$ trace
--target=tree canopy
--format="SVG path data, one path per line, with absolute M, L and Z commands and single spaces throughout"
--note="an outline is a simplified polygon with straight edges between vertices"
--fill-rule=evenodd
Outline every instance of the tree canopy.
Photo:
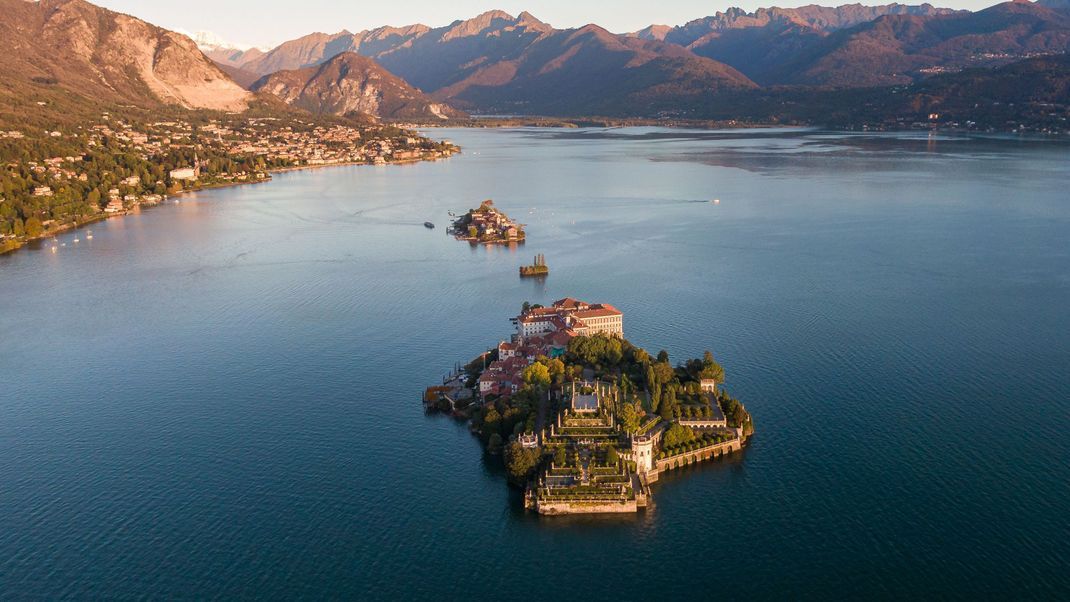
M 625 403 L 621 409 L 619 416 L 621 425 L 625 432 L 631 435 L 638 431 L 641 425 L 642 412 L 637 404 Z
M 667 448 L 671 448 L 694 440 L 695 436 L 694 431 L 689 427 L 683 426 L 677 423 L 673 423 L 667 430 L 663 437 L 663 445 Z
M 518 441 L 513 441 L 506 447 L 505 454 L 505 464 L 510 477 L 516 482 L 522 482 L 527 480 L 534 471 L 538 464 L 540 459 L 541 453 L 537 448 L 525 448 Z
M 522 376 L 524 382 L 530 385 L 542 388 L 548 387 L 551 382 L 551 376 L 549 368 L 543 363 L 536 362 L 523 369 Z

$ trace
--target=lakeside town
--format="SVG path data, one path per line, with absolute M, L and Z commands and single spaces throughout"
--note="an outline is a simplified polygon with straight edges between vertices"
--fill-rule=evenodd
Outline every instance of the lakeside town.
M 222 116 L 200 120 L 180 119 L 140 122 L 103 112 L 97 123 L 48 130 L 8 129 L 0 131 L 0 253 L 15 250 L 27 242 L 163 201 L 166 197 L 200 189 L 267 181 L 272 171 L 351 164 L 382 165 L 448 158 L 460 150 L 450 142 L 435 142 L 408 130 L 380 124 L 359 125 L 340 122 L 307 121 L 299 118 Z
M 724 371 L 710 353 L 673 365 L 665 350 L 653 356 L 624 339 L 623 312 L 612 305 L 565 298 L 546 306 L 524 304 L 519 315 L 512 319 L 516 331 L 507 339 L 425 391 L 424 401 L 428 408 L 470 420 L 470 427 L 492 454 L 503 454 L 510 483 L 524 488 L 524 507 L 544 515 L 634 513 L 652 504 L 651 485 L 664 473 L 739 452 L 753 433 L 753 421 L 743 405 L 724 390 Z

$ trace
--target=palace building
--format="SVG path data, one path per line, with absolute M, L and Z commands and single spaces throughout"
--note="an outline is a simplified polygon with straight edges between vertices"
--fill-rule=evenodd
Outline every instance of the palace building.
M 571 336 L 593 335 L 602 333 L 612 336 L 623 337 L 623 313 L 612 305 L 606 304 L 592 304 L 572 298 L 566 298 L 554 302 L 550 307 L 539 307 L 531 309 L 516 318 L 517 334 L 520 339 L 543 335 L 549 333 L 563 332 Z

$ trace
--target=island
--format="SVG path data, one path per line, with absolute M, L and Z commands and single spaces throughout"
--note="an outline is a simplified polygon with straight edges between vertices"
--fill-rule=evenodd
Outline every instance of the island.
M 522 266 L 519 269 L 519 273 L 522 278 L 527 277 L 543 277 L 549 275 L 549 269 L 543 254 L 537 254 L 532 265 Z
M 519 315 L 511 320 L 516 330 L 508 339 L 445 376 L 441 385 L 427 388 L 423 399 L 429 410 L 448 413 L 470 422 L 470 430 L 482 440 L 488 453 L 502 456 L 510 483 L 524 489 L 524 507 L 543 515 L 619 513 L 634 513 L 652 504 L 651 486 L 664 473 L 741 451 L 754 431 L 753 421 L 743 404 L 724 389 L 725 371 L 711 353 L 673 365 L 666 350 L 654 356 L 624 339 L 623 312 L 611 305 L 564 298 L 547 307 L 525 303 Z
M 523 242 L 526 236 L 522 225 L 510 219 L 507 215 L 496 208 L 493 201 L 488 199 L 482 202 L 478 208 L 472 209 L 455 220 L 449 230 L 458 240 L 466 240 L 474 244 L 507 244 Z

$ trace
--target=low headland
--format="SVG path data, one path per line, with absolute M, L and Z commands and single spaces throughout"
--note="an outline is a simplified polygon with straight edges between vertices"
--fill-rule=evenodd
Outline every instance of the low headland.
M 124 215 L 182 194 L 208 189 L 270 181 L 273 172 L 347 165 L 382 165 L 435 160 L 450 157 L 460 149 L 451 143 L 434 141 L 396 126 L 342 120 L 320 119 L 312 121 L 290 115 L 268 116 L 178 112 L 149 114 L 131 110 L 103 110 L 97 117 L 77 120 L 46 130 L 27 127 L 0 130 L 0 254 L 16 250 L 27 243 L 110 218 Z
M 516 332 L 507 340 L 445 377 L 441 386 L 428 387 L 423 399 L 429 410 L 449 413 L 469 421 L 471 431 L 484 443 L 489 454 L 502 454 L 510 484 L 524 488 L 524 507 L 544 515 L 634 513 L 652 504 L 651 486 L 663 473 L 740 452 L 755 429 L 747 409 L 724 388 L 725 371 L 710 353 L 672 365 L 666 350 L 654 356 L 624 339 L 622 312 L 613 306 L 565 298 L 547 307 L 526 304 L 514 320 Z

